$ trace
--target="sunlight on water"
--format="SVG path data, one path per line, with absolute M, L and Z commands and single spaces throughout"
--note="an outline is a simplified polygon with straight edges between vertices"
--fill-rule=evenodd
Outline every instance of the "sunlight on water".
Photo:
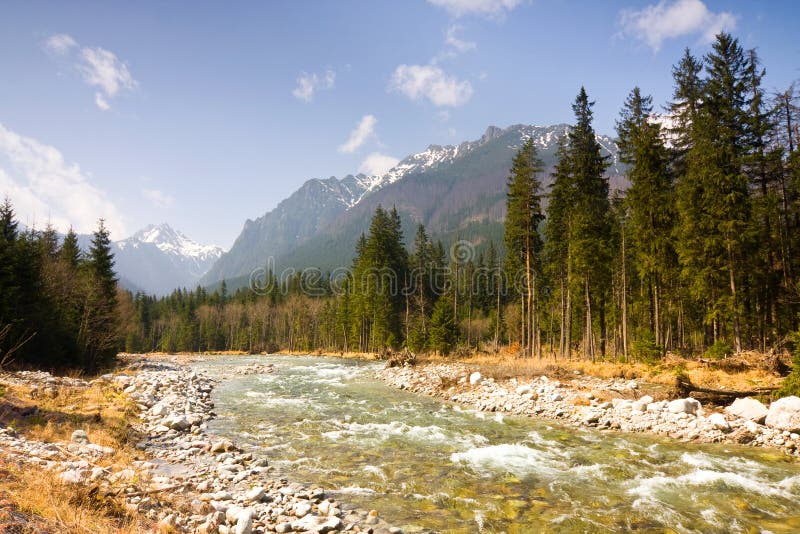
M 800 464 L 776 453 L 741 447 L 683 444 L 653 437 L 582 430 L 538 420 L 482 413 L 389 388 L 371 378 L 379 363 L 307 357 L 229 358 L 197 365 L 226 380 L 214 394 L 219 417 L 210 424 L 211 432 L 227 435 L 269 457 L 279 473 L 295 481 L 325 486 L 349 505 L 378 509 L 386 519 L 410 532 L 422 529 L 456 532 L 596 532 L 639 530 L 662 532 L 800 532 Z M 230 377 L 227 368 L 261 360 L 277 366 L 273 375 Z

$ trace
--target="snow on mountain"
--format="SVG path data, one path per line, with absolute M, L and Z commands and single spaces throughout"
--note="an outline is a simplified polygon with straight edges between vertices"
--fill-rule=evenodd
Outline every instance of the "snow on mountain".
M 143 243 L 153 244 L 164 253 L 193 259 L 201 263 L 211 260 L 215 260 L 224 252 L 222 248 L 215 245 L 201 245 L 189 238 L 181 232 L 173 229 L 166 222 L 159 225 L 149 225 L 137 232 L 129 238 L 116 243 L 120 249 L 127 247 L 137 248 Z
M 157 225 L 148 225 L 127 239 L 114 242 L 116 270 L 120 277 L 129 281 L 132 285 L 149 293 L 160 295 L 166 294 L 177 288 L 194 286 L 224 252 L 223 248 L 213 245 L 203 245 L 194 241 L 181 232 L 174 229 L 165 223 Z
M 347 264 L 354 242 L 378 204 L 397 207 L 407 219 L 422 223 L 442 237 L 448 231 L 457 232 L 463 225 L 496 224 L 503 215 L 507 174 L 513 155 L 527 139 L 533 139 L 547 168 L 542 178 L 545 186 L 554 163 L 558 140 L 570 130 L 568 124 L 541 126 L 517 124 L 504 128 L 489 126 L 480 138 L 454 145 L 429 145 L 425 150 L 409 155 L 384 174 L 368 176 L 363 174 L 307 180 L 301 187 L 271 210 L 253 220 L 248 219 L 230 251 L 223 255 L 203 277 L 200 284 L 211 285 L 225 279 L 249 279 L 249 274 L 273 260 L 278 268 L 305 266 L 332 267 Z M 612 137 L 597 135 L 604 153 L 612 158 L 609 174 L 617 173 L 616 146 Z M 622 188 L 612 183 L 612 189 Z

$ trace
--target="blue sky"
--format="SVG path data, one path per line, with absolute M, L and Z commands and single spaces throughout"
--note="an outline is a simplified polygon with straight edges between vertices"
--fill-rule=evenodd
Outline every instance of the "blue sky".
M 702 56 L 715 30 L 728 29 L 748 48 L 756 47 L 767 71 L 766 88 L 783 89 L 800 76 L 800 12 L 792 2 L 669 0 L 656 1 L 430 0 L 365 1 L 269 2 L 2 2 L 0 14 L 0 192 L 10 195 L 23 222 L 41 227 L 49 220 L 62 229 L 70 223 L 80 231 L 90 231 L 99 215 L 108 219 L 114 238 L 123 238 L 149 223 L 167 222 L 198 241 L 230 247 L 246 219 L 261 216 L 308 179 L 366 171 L 377 172 L 432 143 L 451 144 L 479 137 L 488 125 L 549 124 L 571 121 L 570 104 L 582 83 L 595 101 L 596 130 L 611 134 L 621 103 L 635 84 L 662 106 L 672 94 L 671 68 L 687 46 Z

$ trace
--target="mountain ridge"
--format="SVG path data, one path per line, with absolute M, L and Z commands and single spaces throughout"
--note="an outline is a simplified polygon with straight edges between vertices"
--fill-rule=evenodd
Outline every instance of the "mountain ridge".
M 570 130 L 567 124 L 544 126 L 517 124 L 504 128 L 489 126 L 480 138 L 455 145 L 429 144 L 425 150 L 406 157 L 386 173 L 377 176 L 349 175 L 342 178 L 310 179 L 272 210 L 253 220 L 248 219 L 230 250 L 219 259 L 199 282 L 209 286 L 224 279 L 247 276 L 253 269 L 264 267 L 271 257 L 276 267 L 308 267 L 333 268 L 347 264 L 358 235 L 366 229 L 371 213 L 378 204 L 398 207 L 407 236 L 416 223 L 424 223 L 435 238 L 453 240 L 460 231 L 480 239 L 483 233 L 496 239 L 505 213 L 505 183 L 514 153 L 528 139 L 533 138 L 546 167 L 543 186 L 548 186 L 550 169 L 554 166 L 558 139 Z M 619 188 L 621 175 L 614 140 L 608 136 L 597 135 L 598 142 L 611 159 L 608 173 L 614 188 Z

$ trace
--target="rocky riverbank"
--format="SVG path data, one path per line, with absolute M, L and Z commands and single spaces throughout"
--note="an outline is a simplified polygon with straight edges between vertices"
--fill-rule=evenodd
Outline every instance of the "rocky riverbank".
M 216 383 L 211 378 L 180 365 L 164 361 L 141 360 L 133 363 L 123 372 L 98 378 L 104 388 L 120 390 L 137 404 L 140 419 L 132 425 L 134 433 L 140 438 L 135 447 L 144 459 L 135 460 L 129 466 L 100 465 L 100 460 L 115 455 L 115 450 L 90 443 L 85 431 L 74 431 L 70 443 L 49 443 L 28 439 L 10 427 L 0 428 L 0 453 L 9 461 L 54 473 L 61 484 L 89 486 L 98 495 L 122 500 L 128 513 L 145 519 L 159 531 L 232 534 L 247 534 L 253 532 L 328 532 L 337 531 L 399 533 L 400 529 L 390 527 L 373 511 L 348 510 L 318 487 L 308 487 L 273 477 L 268 458 L 253 456 L 230 441 L 206 433 L 206 424 L 214 415 L 211 394 Z M 76 380 L 68 384 L 45 373 L 32 374 L 16 373 L 3 378 L 7 383 L 24 384 L 31 388 L 88 387 L 94 383 Z M 235 374 L 269 373 L 275 370 L 270 366 L 248 366 L 231 370 Z
M 774 402 L 768 408 L 753 398 L 739 399 L 722 411 L 714 411 L 692 398 L 655 401 L 652 396 L 641 393 L 641 384 L 635 380 L 598 378 L 583 376 L 564 382 L 543 376 L 533 379 L 519 380 L 515 378 L 500 380 L 485 378 L 473 368 L 457 363 L 439 363 L 410 367 L 388 367 L 378 373 L 377 377 L 393 387 L 436 397 L 484 411 L 548 418 L 572 425 L 628 432 L 648 432 L 686 441 L 717 443 L 724 442 L 776 448 L 795 456 L 800 454 L 800 398 L 788 397 Z

